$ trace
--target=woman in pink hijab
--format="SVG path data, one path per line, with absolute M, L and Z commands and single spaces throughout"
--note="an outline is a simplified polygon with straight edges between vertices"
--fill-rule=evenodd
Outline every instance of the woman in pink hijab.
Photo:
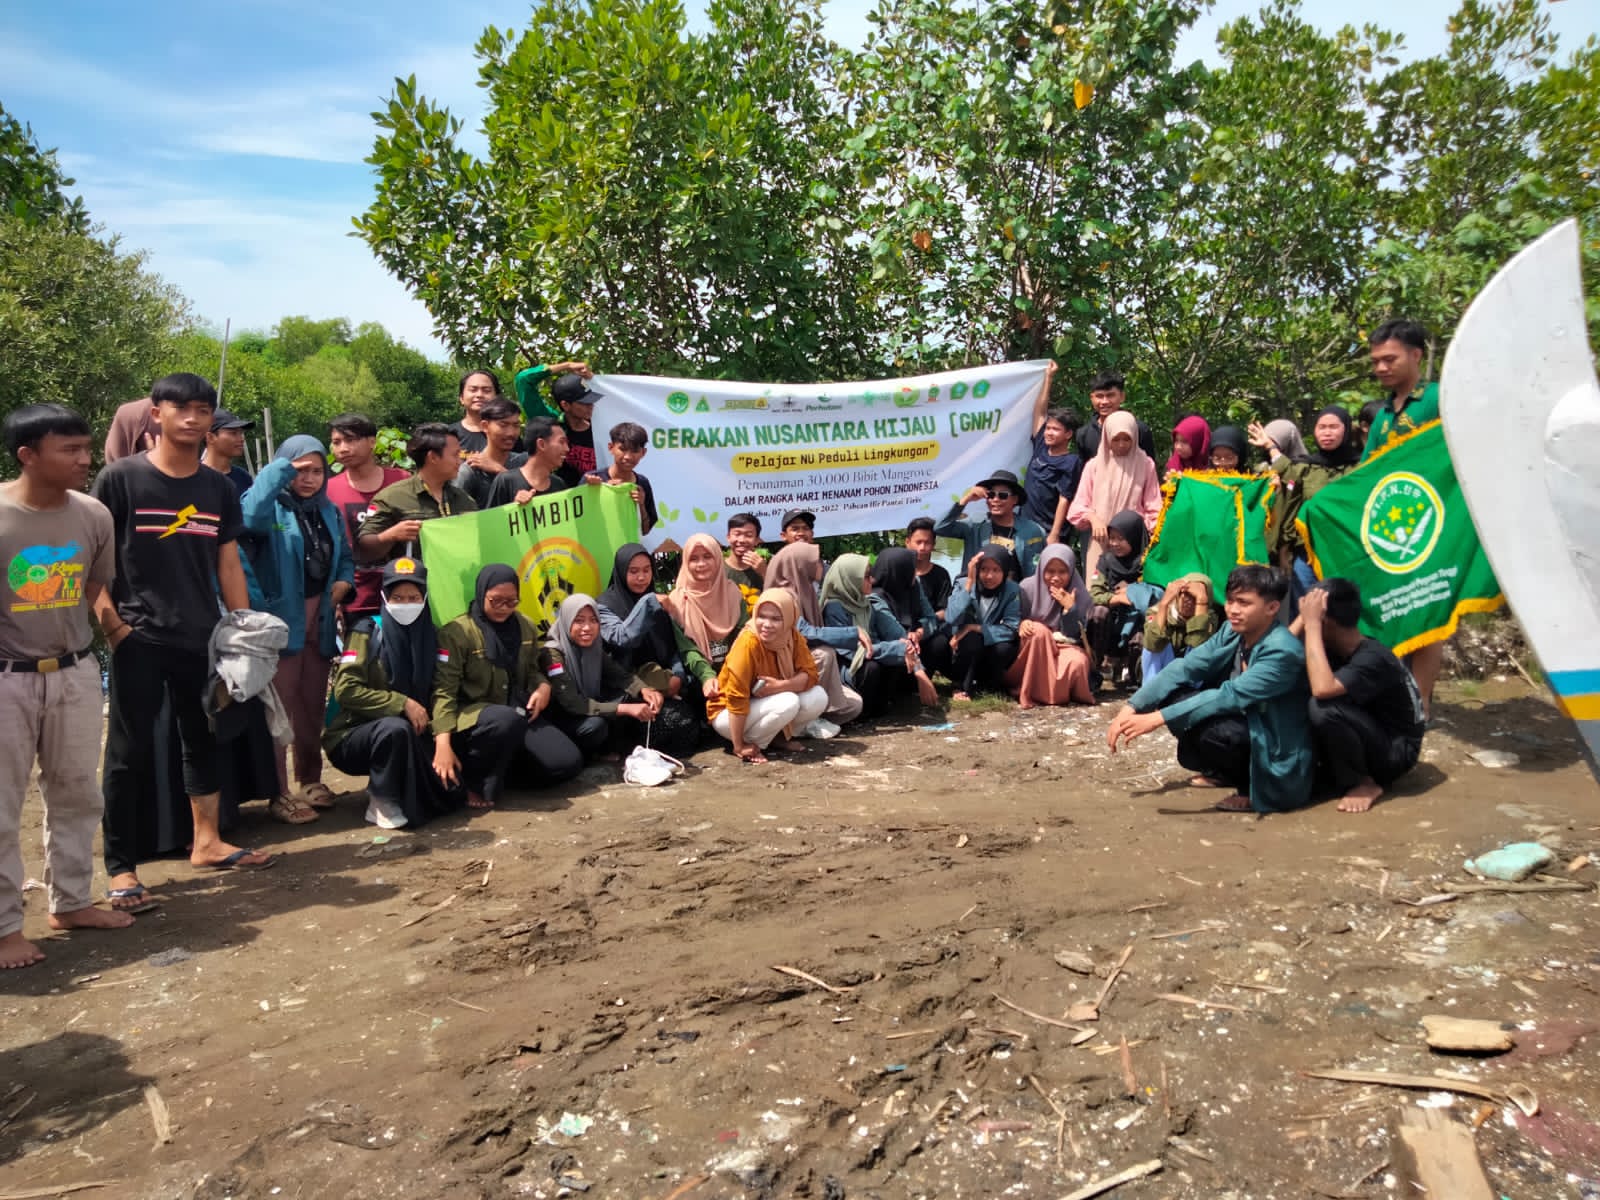
M 1121 511 L 1132 510 L 1141 516 L 1148 532 L 1154 529 L 1162 507 L 1160 483 L 1154 461 L 1137 446 L 1138 421 L 1130 412 L 1121 409 L 1104 418 L 1101 440 L 1095 457 L 1087 464 L 1067 518 L 1077 529 L 1088 529 L 1091 533 L 1083 574 L 1092 579 L 1102 553 L 1108 522 Z
M 1173 452 L 1166 464 L 1167 473 L 1179 471 L 1210 470 L 1211 466 L 1210 453 L 1210 429 L 1208 423 L 1199 415 L 1190 415 L 1179 421 L 1173 430 Z

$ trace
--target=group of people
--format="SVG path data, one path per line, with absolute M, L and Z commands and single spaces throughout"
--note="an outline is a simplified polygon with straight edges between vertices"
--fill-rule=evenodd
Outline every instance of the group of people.
M 368 779 L 366 819 L 385 828 L 414 826 L 455 808 L 491 809 L 510 787 L 555 785 L 643 740 L 681 754 L 714 736 L 744 763 L 760 764 L 910 697 L 934 706 L 943 675 L 955 700 L 997 691 L 1029 706 L 1095 702 L 1105 682 L 1144 680 L 1108 729 L 1110 749 L 1167 724 L 1197 784 L 1231 789 L 1221 807 L 1273 812 L 1308 802 L 1319 761 L 1344 810 L 1361 811 L 1417 759 L 1429 684 L 1356 629 L 1360 601 L 1349 582 L 1310 577 L 1289 520 L 1275 521 L 1275 567 L 1239 566 L 1225 582 L 1222 625 L 1212 579 L 1193 575 L 1157 588 L 1142 578 L 1143 554 L 1162 504 L 1150 430 L 1125 411 L 1122 379 L 1104 374 L 1090 384 L 1091 420 L 1048 407 L 1048 380 L 1034 411 L 1032 456 L 1023 477 L 1003 468 L 971 487 L 941 520 L 915 519 L 897 547 L 824 561 L 811 512 L 784 513 L 776 549 L 765 548 L 756 514 L 731 517 L 725 546 L 704 532 L 687 538 L 670 587 L 657 588 L 658 561 L 640 542 L 619 548 L 601 594 L 567 596 L 548 630 L 523 613 L 516 570 L 484 564 L 468 612 L 437 628 L 430 616 L 421 522 L 590 484 L 629 486 L 646 532 L 656 519 L 642 428 L 625 422 L 610 429 L 606 467 L 596 460 L 590 369 L 577 361 L 520 372 L 511 402 L 488 370 L 463 376 L 459 422 L 421 425 L 410 438 L 411 473 L 376 462 L 376 425 L 360 413 L 331 421 L 328 445 L 307 434 L 288 438 L 254 479 L 239 464 L 249 423 L 217 407 L 217 392 L 198 375 L 169 375 L 117 412 L 89 495 L 90 427 L 76 412 L 43 403 L 10 414 L 3 435 L 21 476 L 0 488 L 0 549 L 9 564 L 0 638 L 0 968 L 26 966 L 43 955 L 21 936 L 20 805 L 33 764 L 41 767 L 52 927 L 119 927 L 160 902 L 141 881 L 164 789 L 187 800 L 181 839 L 197 869 L 263 870 L 275 856 L 227 841 L 228 818 L 241 799 L 266 798 L 275 819 L 305 825 L 335 803 L 322 763 Z M 1311 454 L 1288 421 L 1242 431 L 1186 417 L 1175 429 L 1169 471 L 1244 470 L 1253 444 L 1297 501 L 1358 461 L 1359 425 L 1336 407 L 1318 416 Z M 1368 448 L 1426 420 L 1436 401 L 1418 382 L 1423 334 L 1403 322 L 1373 335 L 1373 364 L 1392 397 L 1373 419 Z M 264 613 L 276 618 L 275 667 L 229 718 L 218 650 L 254 635 L 235 617 Z M 109 699 L 101 784 L 95 782 L 101 692 L 90 615 L 110 648 Z M 94 824 L 101 824 L 111 911 L 95 907 L 90 888 Z M 934 560 L 941 536 L 962 546 L 956 578 Z M 1278 616 L 1291 594 L 1299 606 L 1291 625 Z M 539 396 L 547 381 L 559 420 Z

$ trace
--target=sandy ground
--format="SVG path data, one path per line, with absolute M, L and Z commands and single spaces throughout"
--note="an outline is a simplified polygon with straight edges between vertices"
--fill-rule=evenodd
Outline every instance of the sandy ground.
M 49 953 L 45 965 L 0 976 L 0 1195 L 101 1181 L 90 1197 L 511 1197 L 736 1198 L 1056 1197 L 1142 1162 L 1163 1168 L 1114 1192 L 1127 1197 L 1414 1196 L 1394 1134 L 1401 1112 L 1431 1105 L 1474 1137 L 1495 1194 L 1519 1200 L 1600 1195 L 1600 1033 L 1596 893 L 1478 894 L 1416 908 L 1408 904 L 1465 878 L 1461 859 L 1508 841 L 1542 838 L 1559 851 L 1556 875 L 1592 883 L 1596 869 L 1566 864 L 1600 845 L 1600 796 L 1566 724 L 1541 698 L 1494 683 L 1451 690 L 1420 765 L 1399 796 L 1361 817 L 1321 807 L 1265 820 L 1205 812 L 1211 794 L 1188 789 L 1164 734 L 1112 761 L 1099 740 L 1110 709 L 915 716 L 822 744 L 799 760 L 757 769 L 705 751 L 687 778 L 659 791 L 628 787 L 601 767 L 583 785 L 377 842 L 355 796 L 307 832 L 252 818 L 245 838 L 287 852 L 271 872 L 202 878 L 181 861 L 153 864 L 144 875 L 166 904 L 125 933 L 46 936 L 42 892 L 30 892 L 27 930 Z M 1539 1117 L 1469 1097 L 1305 1078 L 1320 1067 L 1458 1074 L 1500 1090 L 1521 1083 L 1537 1094 Z M 1429 1052 L 1417 1022 L 1426 1013 L 1484 1017 L 1515 1026 L 1516 1050 L 1480 1061 Z M 1468 757 L 1486 747 L 1519 755 L 1518 765 L 1490 770 Z M 24 838 L 30 874 L 41 875 L 34 799 Z M 1073 1011 L 1104 991 L 1097 1020 Z

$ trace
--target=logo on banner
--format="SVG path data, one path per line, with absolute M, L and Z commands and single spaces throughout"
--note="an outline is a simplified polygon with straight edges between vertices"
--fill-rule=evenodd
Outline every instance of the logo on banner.
M 950 396 L 951 400 L 959 401 L 967 395 L 969 389 L 965 383 L 959 381 L 952 384 L 950 390 Z
M 681 415 L 688 410 L 690 402 L 688 395 L 680 390 L 669 394 L 666 399 L 666 403 L 670 412 L 676 415 Z
M 1362 545 L 1375 565 L 1391 575 L 1404 575 L 1415 571 L 1425 564 L 1440 539 L 1445 519 L 1445 507 L 1437 491 L 1422 477 L 1410 472 L 1397 472 L 1386 476 L 1376 485 L 1365 503 L 1360 530 Z
M 565 536 L 542 539 L 524 555 L 517 569 L 521 585 L 522 609 L 541 626 L 553 624 L 561 603 L 584 586 L 583 581 L 599 577 L 594 556 L 578 542 Z

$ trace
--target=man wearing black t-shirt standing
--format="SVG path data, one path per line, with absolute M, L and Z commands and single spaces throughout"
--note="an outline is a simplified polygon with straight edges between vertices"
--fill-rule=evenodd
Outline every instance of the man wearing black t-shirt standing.
M 1309 716 L 1323 774 L 1340 794 L 1339 811 L 1366 812 L 1390 785 L 1417 763 L 1426 723 L 1420 691 L 1411 674 L 1387 646 L 1358 632 L 1361 604 L 1357 587 L 1347 579 L 1329 578 L 1315 586 L 1302 601 L 1298 622 L 1303 625 L 1307 673 L 1312 694 Z
M 565 431 L 567 446 L 565 459 L 557 473 L 566 487 L 578 487 L 585 475 L 595 472 L 597 467 L 593 422 L 594 403 L 600 395 L 587 387 L 582 376 L 575 373 L 561 376 L 550 387 L 551 396 L 562 412 L 561 428 Z
M 192 865 L 217 869 L 262 868 L 275 862 L 271 855 L 226 844 L 219 834 L 217 745 L 201 702 L 208 675 L 208 642 L 220 616 L 218 593 L 227 610 L 249 609 L 248 587 L 235 543 L 243 527 L 239 499 L 229 479 L 200 465 L 198 452 L 216 409 L 216 391 L 199 375 L 169 374 L 155 383 L 150 396 L 160 434 L 153 449 L 110 464 L 96 479 L 91 493 L 112 512 L 116 546 L 116 580 L 95 609 L 112 651 L 108 726 L 102 782 L 105 805 L 103 836 L 106 867 L 115 907 L 139 908 L 151 901 L 137 873 L 141 826 L 154 819 L 155 765 L 151 725 L 166 688 L 174 709 L 182 747 L 184 781 L 193 812 Z

